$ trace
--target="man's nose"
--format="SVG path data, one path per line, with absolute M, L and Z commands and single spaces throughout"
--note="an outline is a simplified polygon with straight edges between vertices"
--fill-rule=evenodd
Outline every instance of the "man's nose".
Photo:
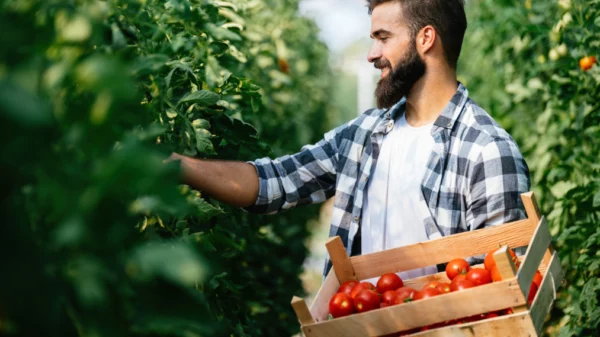
M 381 49 L 377 42 L 373 42 L 373 43 L 369 51 L 367 58 L 368 58 L 368 62 L 372 63 L 376 61 L 377 59 L 381 58 Z

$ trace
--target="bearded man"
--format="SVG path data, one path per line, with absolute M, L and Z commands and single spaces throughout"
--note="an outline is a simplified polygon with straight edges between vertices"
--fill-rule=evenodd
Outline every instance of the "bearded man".
M 463 0 L 372 0 L 368 3 L 373 43 L 367 59 L 382 72 L 375 94 L 378 108 L 366 111 L 357 118 L 329 132 L 317 144 L 304 146 L 299 153 L 275 159 L 265 158 L 250 162 L 206 161 L 173 154 L 172 159 L 181 160 L 185 182 L 228 204 L 239 206 L 250 212 L 261 213 L 275 213 L 306 204 L 322 202 L 333 196 L 334 200 L 330 236 L 340 236 L 349 255 L 371 253 L 526 218 L 520 195 L 530 189 L 529 171 L 516 143 L 489 115 L 470 98 L 464 85 L 457 81 L 456 69 L 467 24 Z M 405 279 L 437 272 L 436 266 L 401 273 Z M 332 266 L 328 258 L 324 270 L 325 276 Z

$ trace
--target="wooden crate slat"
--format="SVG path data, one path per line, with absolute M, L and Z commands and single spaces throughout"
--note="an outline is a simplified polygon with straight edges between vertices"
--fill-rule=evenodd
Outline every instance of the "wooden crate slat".
M 359 256 L 352 257 L 351 259 L 356 277 L 361 280 L 377 277 L 385 273 L 405 271 L 447 262 L 455 258 L 474 256 L 486 253 L 504 243 L 512 247 L 522 247 L 528 244 L 534 230 L 530 225 L 530 220 L 521 220 L 515 222 L 474 231 L 457 234 L 438 239 L 407 246 Z
M 524 304 L 525 300 L 515 277 L 509 280 L 497 282 L 457 292 L 450 293 L 414 302 L 393 306 L 313 324 L 303 326 L 302 329 L 307 337 L 344 336 L 378 336 L 398 331 L 407 330 L 440 322 L 493 311 Z M 485 301 L 472 301 L 473 298 L 485 298 Z
M 535 328 L 527 311 L 522 313 L 514 314 L 488 319 L 481 321 L 450 326 L 422 332 L 411 334 L 410 337 L 446 337 L 450 336 L 457 337 L 489 337 L 508 336 L 512 337 L 531 336 L 535 336 Z
M 301 325 L 314 324 L 315 322 L 307 306 L 306 302 L 302 298 L 294 296 L 291 302 L 291 304 Z
M 521 198 L 523 202 L 527 216 L 534 226 L 539 223 L 541 217 L 541 213 L 535 196 L 533 192 L 529 192 L 521 194 Z
M 350 280 L 357 280 L 354 268 L 344 246 L 340 237 L 336 236 L 331 238 L 326 242 L 326 246 L 332 263 L 335 268 L 335 272 L 340 284 Z
M 516 267 L 513 261 L 512 257 L 509 252 L 510 248 L 505 245 L 496 251 L 493 256 L 496 264 L 496 267 L 501 275 L 502 279 L 507 279 L 514 278 L 516 274 Z M 518 313 L 527 311 L 527 305 L 518 306 L 512 307 L 513 312 Z M 522 287 L 520 291 L 523 291 Z
M 310 311 L 312 315 L 316 322 L 325 321 L 329 314 L 329 302 L 331 298 L 337 291 L 340 285 L 335 272 L 335 267 L 332 267 L 331 269 L 314 299 L 310 307 Z
M 556 293 L 562 281 L 563 275 L 559 257 L 556 251 L 554 253 L 550 261 L 550 265 L 543 275 L 542 283 L 535 298 L 530 311 L 532 319 L 538 333 L 541 334 L 542 328 L 546 318 L 550 311 L 554 301 Z
M 533 192 L 529 192 L 521 194 L 521 198 L 524 204 L 525 209 L 529 220 L 531 222 L 531 226 L 537 227 L 542 217 L 536 198 Z M 554 251 L 554 249 L 551 245 L 549 249 L 544 255 L 544 260 L 546 265 L 549 265 L 549 262 Z
M 552 238 L 544 216 L 542 217 L 532 238 L 526 254 L 517 276 L 522 290 L 524 291 L 525 297 L 527 297 L 529 293 L 532 280 L 550 245 Z

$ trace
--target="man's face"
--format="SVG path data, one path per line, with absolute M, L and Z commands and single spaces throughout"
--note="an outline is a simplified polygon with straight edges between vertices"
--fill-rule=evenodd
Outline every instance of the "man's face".
M 388 108 L 392 106 L 409 93 L 413 85 L 425 74 L 425 65 L 417 51 L 415 39 L 411 35 L 410 30 L 403 17 L 401 4 L 397 2 L 386 2 L 374 8 L 371 18 L 371 36 L 374 41 L 367 59 L 377 68 L 383 70 L 375 92 L 378 108 Z

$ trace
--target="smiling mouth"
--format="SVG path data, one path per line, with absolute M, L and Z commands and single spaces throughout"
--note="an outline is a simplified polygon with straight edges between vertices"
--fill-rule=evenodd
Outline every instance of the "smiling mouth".
M 384 78 L 389 72 L 389 68 L 385 67 L 383 68 L 379 68 L 381 69 L 381 73 L 380 78 Z

